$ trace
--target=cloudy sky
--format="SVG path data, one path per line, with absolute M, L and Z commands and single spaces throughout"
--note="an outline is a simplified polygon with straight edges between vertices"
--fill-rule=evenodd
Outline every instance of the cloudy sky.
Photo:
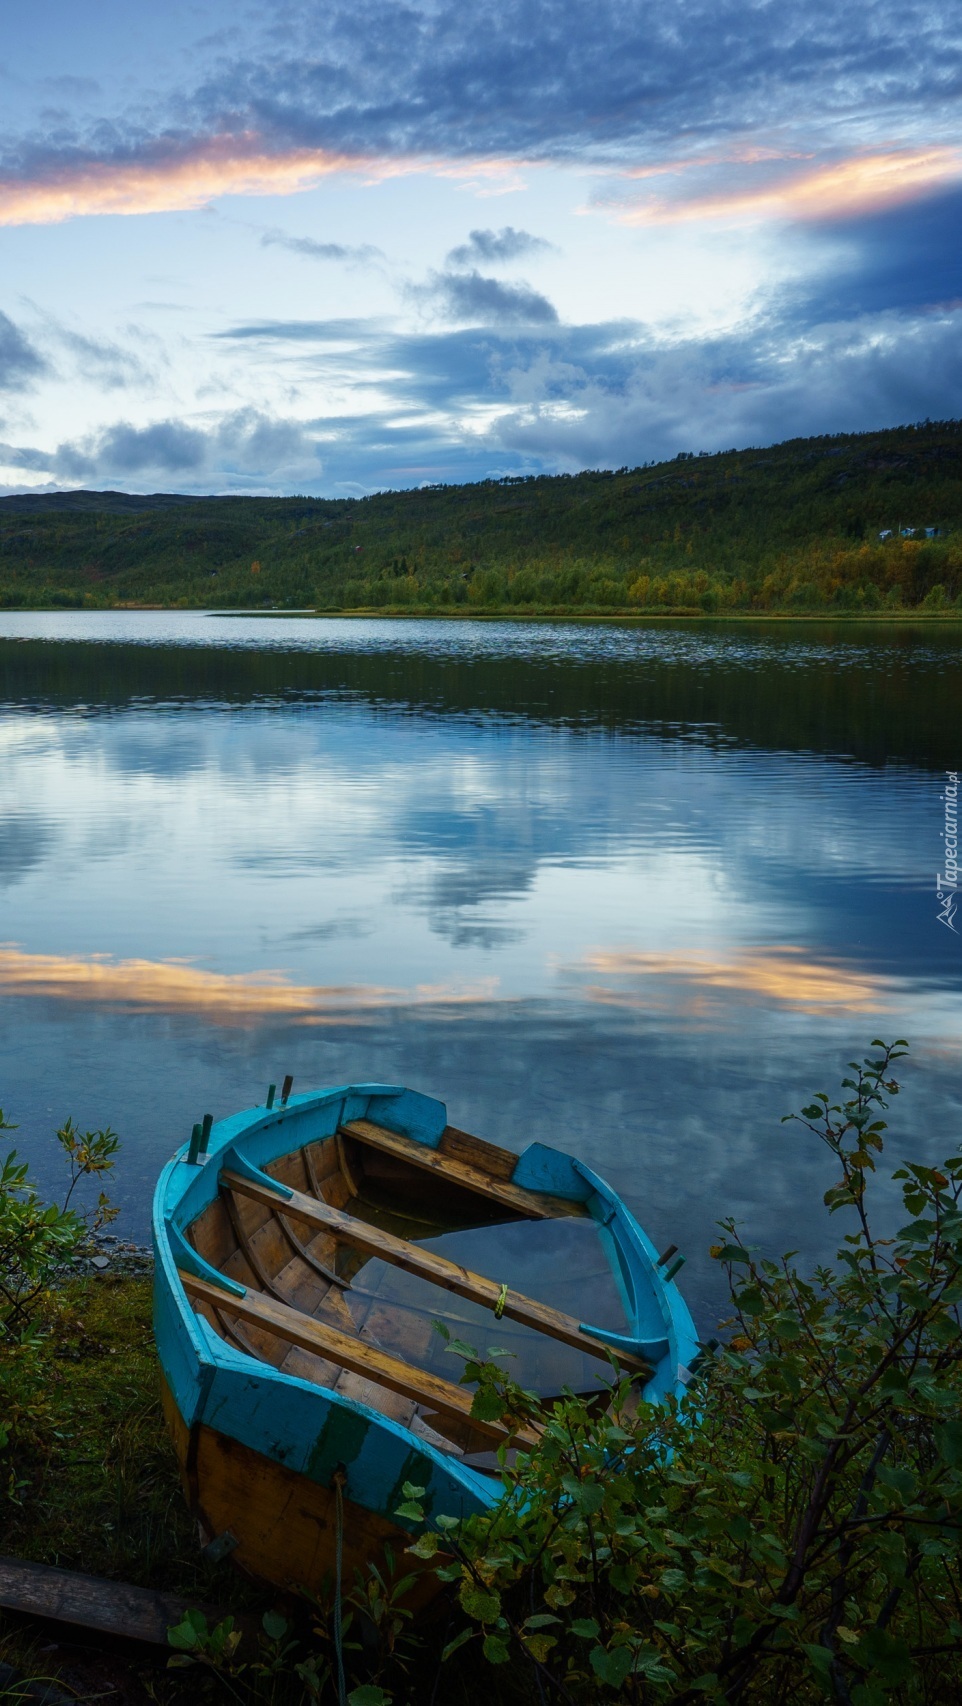
M 962 413 L 962 26 L 949 0 L 799 0 L 479 0 L 470 8 L 451 0 L 163 0 L 39 0 L 6 13 L 0 55 L 0 487 L 342 494 L 515 472 L 571 470 Z

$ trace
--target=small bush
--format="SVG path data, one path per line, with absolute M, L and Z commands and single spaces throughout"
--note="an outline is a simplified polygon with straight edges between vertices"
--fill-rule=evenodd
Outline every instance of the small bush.
M 25 1443 L 37 1445 L 50 1413 L 41 1373 L 39 1354 L 53 1287 L 90 1245 L 91 1239 L 117 1214 L 102 1190 L 94 1207 L 79 1213 L 71 1204 L 77 1187 L 83 1179 L 101 1179 L 112 1168 L 119 1139 L 110 1129 L 80 1133 L 69 1118 L 56 1134 L 68 1166 L 68 1183 L 62 1204 L 43 1203 L 28 1176 L 28 1167 L 12 1149 L 0 1162 L 0 1465 L 5 1452 Z M 6 1462 L 8 1493 L 13 1493 L 20 1482 L 13 1455 Z M 0 1132 L 15 1129 L 0 1111 Z

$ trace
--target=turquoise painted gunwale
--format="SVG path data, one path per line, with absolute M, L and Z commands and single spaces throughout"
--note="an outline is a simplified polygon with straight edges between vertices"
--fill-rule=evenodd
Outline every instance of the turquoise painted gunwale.
M 424 1487 L 424 1514 L 461 1517 L 497 1505 L 504 1493 L 499 1481 L 462 1464 L 371 1407 L 258 1362 L 227 1343 L 194 1313 L 176 1272 L 178 1238 L 216 1196 L 223 1152 L 231 1148 L 257 1170 L 295 1148 L 333 1135 L 343 1122 L 365 1117 L 436 1149 L 447 1121 L 445 1104 L 398 1086 L 361 1083 L 292 1096 L 284 1106 L 250 1108 L 214 1124 L 204 1165 L 188 1164 L 186 1143 L 164 1168 L 155 1191 L 153 1217 L 155 1260 L 154 1322 L 160 1362 L 177 1409 L 188 1428 L 200 1422 L 325 1487 L 338 1466 L 347 1467 L 346 1497 L 403 1527 L 416 1527 L 396 1518 L 405 1480 Z M 621 1337 L 595 1329 L 614 1343 L 664 1348 L 645 1393 L 652 1400 L 683 1389 L 698 1348 L 693 1323 L 676 1284 L 659 1275 L 656 1249 L 610 1185 L 579 1161 L 547 1146 L 533 1143 L 521 1155 L 511 1177 L 514 1185 L 585 1203 L 597 1224 L 624 1301 L 631 1332 Z

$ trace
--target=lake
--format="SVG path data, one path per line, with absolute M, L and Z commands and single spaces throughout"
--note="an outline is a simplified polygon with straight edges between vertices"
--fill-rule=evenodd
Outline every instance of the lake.
M 450 1121 L 515 1149 L 535 1139 L 572 1149 L 610 1177 L 660 1246 L 676 1242 L 689 1259 L 679 1279 L 703 1328 L 718 1310 L 719 1277 L 706 1253 L 718 1217 L 732 1213 L 763 1248 L 829 1255 L 845 1228 L 820 1207 L 832 1165 L 813 1137 L 780 1121 L 879 1037 L 910 1039 L 904 1094 L 891 1107 L 891 1156 L 941 1157 L 959 1141 L 962 937 L 938 922 L 946 773 L 962 764 L 962 631 L 954 625 L 665 623 L 647 626 L 237 617 L 189 612 L 0 613 L 0 1008 L 3 1042 L 0 1100 L 43 1183 L 55 1178 L 54 1127 L 70 1114 L 85 1126 L 112 1124 L 124 1141 L 115 1183 L 125 1234 L 144 1236 L 155 1173 L 206 1110 L 218 1116 L 263 1100 L 268 1082 L 292 1072 L 296 1090 L 355 1079 L 406 1083 L 447 1100 Z

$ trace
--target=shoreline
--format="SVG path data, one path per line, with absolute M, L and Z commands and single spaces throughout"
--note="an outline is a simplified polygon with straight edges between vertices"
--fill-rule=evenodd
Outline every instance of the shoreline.
M 331 607 L 255 609 L 126 603 L 111 606 L 71 607 L 56 605 L 7 606 L 0 608 L 0 623 L 5 615 L 39 615 L 54 614 L 73 617 L 135 613 L 163 613 L 244 619 L 423 621 L 549 623 L 602 623 L 631 626 L 681 622 L 720 625 L 735 623 L 856 623 L 877 624 L 932 623 L 941 624 L 962 623 L 962 610 L 927 610 L 913 608 L 897 611 L 758 611 L 702 612 L 689 609 L 641 611 L 519 610 L 515 607 L 468 611 L 452 608 L 413 607 L 336 609 Z

